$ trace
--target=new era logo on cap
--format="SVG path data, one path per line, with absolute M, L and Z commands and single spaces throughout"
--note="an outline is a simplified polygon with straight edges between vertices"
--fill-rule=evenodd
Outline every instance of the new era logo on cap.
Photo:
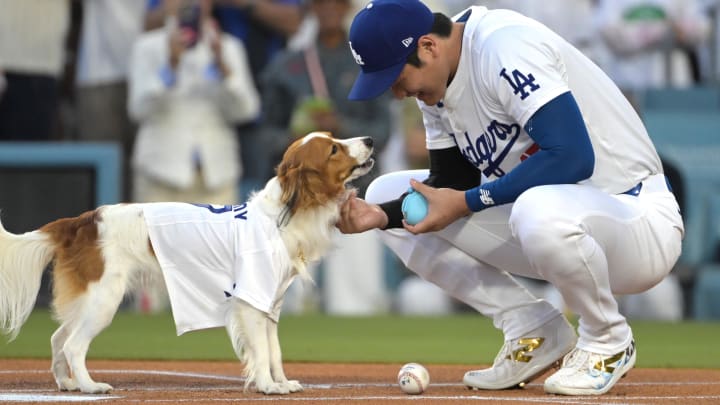
M 350 100 L 361 100 L 377 97 L 389 88 L 397 78 L 405 65 L 407 57 L 416 50 L 418 38 L 430 32 L 434 19 L 433 13 L 420 0 L 374 0 L 358 12 L 354 19 L 349 32 L 350 49 L 357 64 L 360 65 L 361 71 L 349 95 Z
M 352 46 L 352 42 L 349 42 L 350 47 L 351 51 L 356 63 L 359 65 L 364 65 L 364 63 L 361 56 L 354 50 Z

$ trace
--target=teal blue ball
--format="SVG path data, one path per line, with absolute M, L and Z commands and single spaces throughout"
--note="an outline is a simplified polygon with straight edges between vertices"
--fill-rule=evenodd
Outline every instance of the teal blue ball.
M 406 222 L 411 225 L 415 225 L 423 220 L 427 216 L 428 210 L 428 205 L 427 201 L 423 195 L 416 191 L 411 191 L 403 200 L 401 208 Z

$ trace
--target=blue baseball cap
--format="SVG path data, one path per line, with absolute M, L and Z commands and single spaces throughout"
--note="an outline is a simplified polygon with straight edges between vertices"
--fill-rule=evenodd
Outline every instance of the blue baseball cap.
M 350 28 L 349 43 L 352 53 L 361 70 L 348 96 L 349 100 L 364 100 L 377 97 L 387 90 L 395 81 L 401 72 L 409 55 L 415 51 L 419 38 L 430 32 L 434 19 L 433 12 L 419 0 L 372 0 L 355 17 Z

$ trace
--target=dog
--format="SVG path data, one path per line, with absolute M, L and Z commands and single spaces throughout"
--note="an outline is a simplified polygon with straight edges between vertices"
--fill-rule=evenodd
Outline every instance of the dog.
M 232 206 L 177 203 L 127 203 L 102 206 L 77 217 L 60 219 L 21 235 L 11 234 L 0 225 L 0 328 L 13 340 L 34 307 L 44 269 L 53 263 L 53 315 L 60 325 L 51 338 L 53 374 L 59 390 L 89 393 L 107 393 L 113 389 L 112 385 L 92 380 L 86 366 L 86 356 L 91 340 L 110 324 L 124 296 L 139 285 L 145 275 L 162 276 L 167 286 L 178 334 L 191 330 L 225 326 L 238 357 L 244 365 L 245 391 L 251 386 L 265 394 L 286 394 L 303 390 L 299 381 L 288 380 L 283 370 L 278 331 L 278 319 L 284 293 L 296 276 L 309 279 L 306 264 L 319 260 L 330 248 L 341 205 L 353 192 L 348 183 L 370 171 L 374 165 L 372 137 L 335 139 L 328 133 L 313 132 L 293 142 L 285 152 L 273 178 L 245 204 Z

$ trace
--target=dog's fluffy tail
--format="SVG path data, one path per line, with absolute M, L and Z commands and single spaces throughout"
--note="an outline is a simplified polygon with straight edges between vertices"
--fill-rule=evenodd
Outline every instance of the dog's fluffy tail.
M 53 246 L 46 235 L 38 231 L 27 232 L 21 235 L 16 235 L 8 232 L 0 222 L 0 332 L 9 335 L 9 339 L 13 340 L 17 335 L 33 309 L 40 287 L 43 270 L 53 258 Z

